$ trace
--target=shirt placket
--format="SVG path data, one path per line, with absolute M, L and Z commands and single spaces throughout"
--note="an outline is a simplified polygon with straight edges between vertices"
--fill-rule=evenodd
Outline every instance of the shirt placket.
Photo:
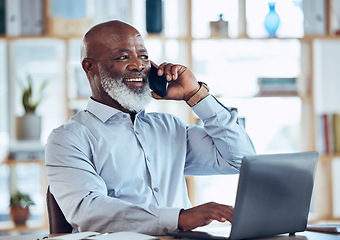
M 160 188 L 158 179 L 158 175 L 153 163 L 154 159 L 152 157 L 151 151 L 149 151 L 149 147 L 150 143 L 148 143 L 144 140 L 146 139 L 143 135 L 142 126 L 139 125 L 142 123 L 135 123 L 135 125 L 134 129 L 136 137 L 139 142 L 142 149 L 144 153 L 144 157 L 147 168 L 147 170 L 149 174 L 150 180 L 149 182 L 151 190 L 159 206 L 164 206 L 164 199 L 161 193 L 161 189 Z M 136 118 L 136 121 L 138 121 L 138 118 Z

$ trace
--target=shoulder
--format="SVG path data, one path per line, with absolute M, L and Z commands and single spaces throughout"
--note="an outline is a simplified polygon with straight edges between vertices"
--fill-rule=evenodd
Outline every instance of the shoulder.
M 87 123 L 91 120 L 91 116 L 88 112 L 84 111 L 81 111 L 76 114 L 66 123 L 54 129 L 49 136 L 48 141 L 48 143 L 55 142 L 63 142 L 74 141 L 78 141 L 82 139 L 84 134 L 86 135 L 88 134 L 88 130 Z

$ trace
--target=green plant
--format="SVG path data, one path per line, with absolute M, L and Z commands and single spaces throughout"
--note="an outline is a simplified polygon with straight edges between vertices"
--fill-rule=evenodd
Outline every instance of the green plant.
M 21 207 L 23 208 L 28 207 L 35 204 L 28 194 L 26 194 L 22 193 L 18 191 L 11 195 L 10 200 L 10 207 Z
M 30 74 L 27 77 L 27 82 L 26 84 L 22 84 L 23 88 L 22 98 L 22 102 L 26 113 L 35 113 L 36 109 L 41 102 L 41 101 L 43 97 L 43 92 L 47 85 L 47 81 L 45 80 L 40 86 L 37 91 L 35 96 L 34 97 L 33 90 L 33 80 Z

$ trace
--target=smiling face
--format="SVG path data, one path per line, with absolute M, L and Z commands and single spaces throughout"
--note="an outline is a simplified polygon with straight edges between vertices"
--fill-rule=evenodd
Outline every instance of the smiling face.
M 122 107 L 130 112 L 138 112 L 142 110 L 147 106 L 151 99 L 151 92 L 149 87 L 149 83 L 145 81 L 143 77 L 135 77 L 131 78 L 128 76 L 124 76 L 119 79 L 116 79 L 110 76 L 110 73 L 104 68 L 99 71 L 101 80 L 101 83 L 104 90 L 110 97 Z
M 129 25 L 118 21 L 113 21 L 98 25 L 91 29 L 84 37 L 82 49 L 83 67 L 90 81 L 92 92 L 92 96 L 95 100 L 124 111 L 135 112 L 142 110 L 151 99 L 151 95 L 147 77 L 151 67 L 147 52 L 142 38 L 138 31 Z

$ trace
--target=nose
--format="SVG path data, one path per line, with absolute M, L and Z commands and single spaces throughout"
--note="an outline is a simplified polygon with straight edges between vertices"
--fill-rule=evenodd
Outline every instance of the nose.
M 133 71 L 137 71 L 139 72 L 144 70 L 145 68 L 145 66 L 141 59 L 140 59 L 136 57 L 136 58 L 131 59 L 131 61 L 128 66 L 128 70 Z

